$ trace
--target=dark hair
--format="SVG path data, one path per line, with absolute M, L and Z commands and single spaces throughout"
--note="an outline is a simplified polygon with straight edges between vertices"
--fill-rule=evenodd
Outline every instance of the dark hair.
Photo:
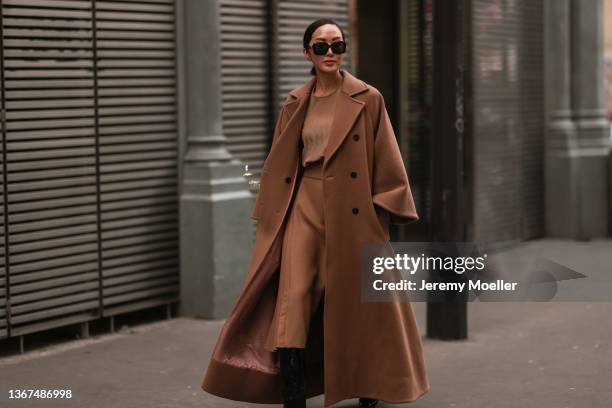
M 308 46 L 312 38 L 312 35 L 317 28 L 323 25 L 328 24 L 332 24 L 337 26 L 340 31 L 342 35 L 342 39 L 346 42 L 345 34 L 341 26 L 332 19 L 327 18 L 323 18 L 315 21 L 310 24 L 306 29 L 304 33 L 303 40 L 303 47 L 305 50 Z M 313 66 L 310 71 L 310 75 L 317 75 L 314 66 Z

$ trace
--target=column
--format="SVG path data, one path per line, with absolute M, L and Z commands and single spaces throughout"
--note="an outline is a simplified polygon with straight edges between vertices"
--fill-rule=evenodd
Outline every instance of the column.
M 243 165 L 228 152 L 222 129 L 221 68 L 219 0 L 178 0 L 177 5 L 177 14 L 180 111 L 182 153 L 180 184 L 180 226 L 181 296 L 180 315 L 212 319 L 226 318 L 243 285 L 252 249 L 252 238 L 253 222 L 249 217 L 253 201 L 243 174 Z
M 546 148 L 545 200 L 546 226 L 546 236 L 584 240 L 606 236 L 608 223 L 607 168 L 609 145 L 607 137 L 608 125 L 605 115 L 603 93 L 601 0 L 585 2 L 578 0 L 549 0 L 547 4 L 546 39 L 546 66 L 548 113 Z

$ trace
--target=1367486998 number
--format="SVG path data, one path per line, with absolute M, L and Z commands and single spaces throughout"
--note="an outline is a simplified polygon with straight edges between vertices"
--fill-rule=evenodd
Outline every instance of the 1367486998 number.
M 9 399 L 68 399 L 72 398 L 72 390 L 68 389 L 8 389 Z

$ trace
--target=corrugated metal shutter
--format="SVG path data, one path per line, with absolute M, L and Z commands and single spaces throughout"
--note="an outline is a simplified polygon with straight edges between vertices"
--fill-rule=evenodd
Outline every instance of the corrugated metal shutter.
M 9 244 L 8 253 L 11 305 L 11 335 L 18 335 L 51 327 L 85 320 L 95 315 L 99 306 L 98 247 L 96 216 L 96 158 L 94 72 L 91 1 L 67 1 L 3 0 L 2 5 L 6 118 L 6 173 Z
M 400 145 L 408 170 L 412 192 L 421 222 L 428 226 L 431 219 L 431 204 L 432 200 L 431 169 L 432 109 L 433 71 L 433 0 L 407 0 L 401 4 L 403 25 L 400 29 L 402 37 L 400 53 L 402 53 L 402 67 L 403 71 L 400 75 L 402 79 L 401 90 L 402 97 L 400 119 L 402 127 Z
M 543 2 L 524 0 L 472 0 L 472 48 L 473 85 L 474 191 L 474 230 L 472 239 L 521 240 L 539 236 L 543 233 L 543 126 L 544 122 L 543 105 Z
M 100 210 L 104 314 L 117 313 L 170 302 L 178 299 L 178 234 L 177 147 L 175 76 L 175 40 L 174 5 L 172 0 L 146 2 L 96 2 L 96 41 L 98 62 L 97 93 L 99 125 L 100 189 Z
M 11 336 L 18 335 L 107 315 L 177 300 L 178 282 L 175 97 L 174 92 L 174 13 L 172 1 L 116 2 L 21 0 L 2 0 L 5 102 L 7 111 L 6 136 L 6 169 L 9 250 L 7 255 L 11 298 Z
M 3 41 L 2 31 L 0 29 L 0 136 L 2 144 L 2 151 L 0 155 L 0 167 L 1 185 L 0 210 L 1 214 L 0 219 L 0 307 L 0 339 L 4 338 L 8 336 L 7 305 L 8 307 L 8 277 L 5 257 L 6 251 L 5 238 L 6 240 L 5 227 L 5 207 L 4 198 L 5 188 L 4 165 L 5 161 L 4 157 L 5 125 L 4 127 L 5 115 L 4 94 Z M 0 23 L 3 21 L 0 17 Z
M 269 61 L 270 47 L 268 28 L 268 5 L 266 0 L 220 0 L 222 94 L 223 108 L 223 130 L 226 137 L 228 150 L 245 164 L 249 164 L 249 171 L 259 174 L 267 153 L 271 133 L 269 120 L 270 110 L 270 65 Z
M 274 20 L 274 56 L 273 63 L 275 67 L 273 89 L 276 98 L 275 105 L 275 115 L 290 91 L 296 87 L 303 84 L 313 77 L 309 73 L 312 63 L 305 59 L 302 50 L 303 33 L 311 22 L 320 18 L 332 18 L 342 27 L 347 39 L 347 51 L 344 55 L 341 68 L 353 73 L 351 62 L 351 28 L 349 22 L 349 7 L 348 0 L 317 0 L 309 1 L 287 0 L 276 0 L 273 16 Z

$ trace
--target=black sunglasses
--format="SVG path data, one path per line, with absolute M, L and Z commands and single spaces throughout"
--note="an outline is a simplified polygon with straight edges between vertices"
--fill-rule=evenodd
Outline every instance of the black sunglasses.
M 346 49 L 346 43 L 343 41 L 335 41 L 331 45 L 325 42 L 316 42 L 311 46 L 309 46 L 313 51 L 316 55 L 325 55 L 330 47 L 331 47 L 333 54 L 341 54 L 345 53 Z

